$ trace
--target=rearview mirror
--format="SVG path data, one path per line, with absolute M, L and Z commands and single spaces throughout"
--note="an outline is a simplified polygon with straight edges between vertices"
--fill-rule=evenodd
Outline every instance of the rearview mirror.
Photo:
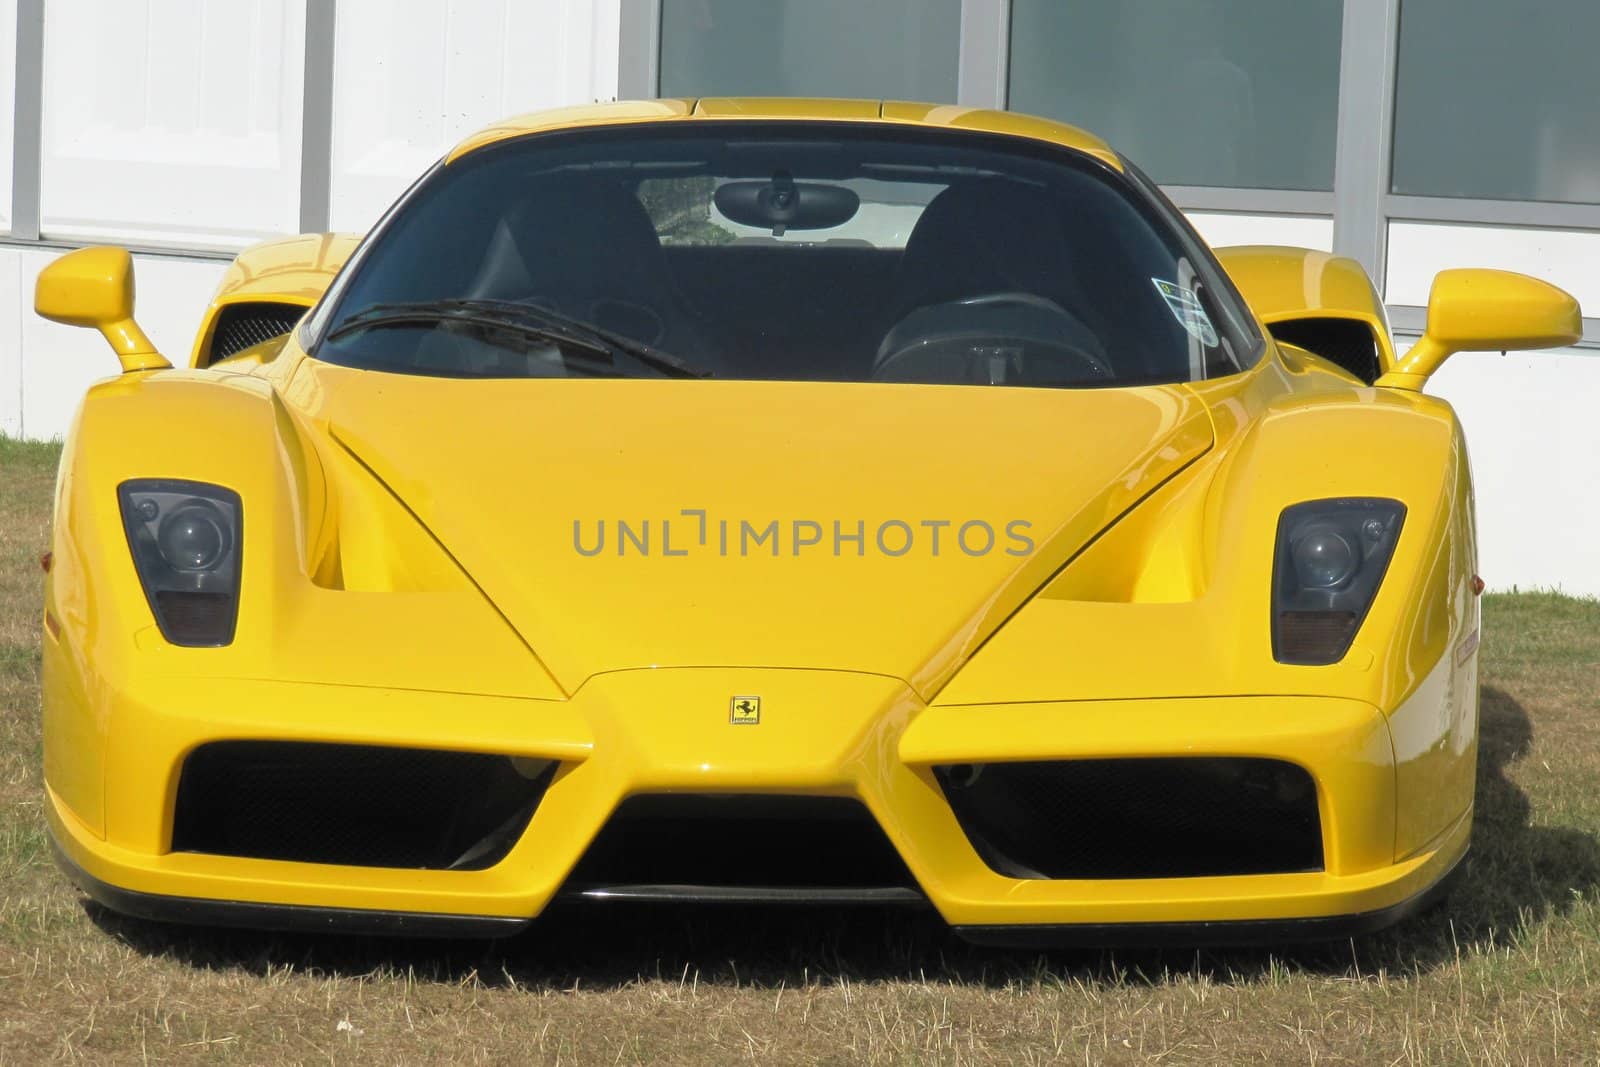
M 164 368 L 172 366 L 158 351 L 133 319 L 134 285 L 131 255 L 125 249 L 113 247 L 92 247 L 71 252 L 53 261 L 39 274 L 35 289 L 35 312 L 44 318 L 67 325 L 98 329 L 116 353 L 125 372 Z
M 1390 372 L 1379 379 L 1377 385 L 1416 391 L 1456 351 L 1507 351 L 1561 347 L 1576 343 L 1583 335 L 1582 313 L 1576 299 L 1558 287 L 1526 275 L 1490 269 L 1454 269 L 1439 273 L 1431 289 L 1424 335 Z
M 796 182 L 785 172 L 779 172 L 769 181 L 749 181 L 729 182 L 718 187 L 714 194 L 715 205 L 721 214 L 737 224 L 770 229 L 774 236 L 781 236 L 788 230 L 811 230 L 835 227 L 848 221 L 859 211 L 860 196 L 847 187 L 811 182 Z

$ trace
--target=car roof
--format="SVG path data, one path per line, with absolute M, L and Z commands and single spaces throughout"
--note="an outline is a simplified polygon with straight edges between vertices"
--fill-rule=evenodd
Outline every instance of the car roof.
M 1122 170 L 1121 160 L 1105 141 L 1077 127 L 1048 119 L 1000 110 L 914 102 L 774 97 L 713 97 L 638 101 L 615 101 L 540 111 L 503 120 L 468 136 L 447 155 L 447 163 L 489 145 L 532 134 L 594 126 L 712 120 L 808 121 L 853 122 L 966 130 L 1035 139 L 1084 153 Z

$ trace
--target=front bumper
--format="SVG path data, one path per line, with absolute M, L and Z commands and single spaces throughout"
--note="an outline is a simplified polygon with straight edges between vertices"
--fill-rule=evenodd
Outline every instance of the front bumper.
M 1263 697 L 1078 702 L 925 708 L 898 679 L 826 671 L 709 668 L 627 671 L 597 676 L 568 702 L 291 683 L 145 678 L 98 709 L 77 708 L 48 686 L 46 716 L 94 715 L 105 724 L 103 822 L 99 829 L 77 815 L 53 788 L 48 791 L 49 825 L 64 864 L 91 896 L 111 908 L 148 917 L 234 925 L 494 936 L 514 931 L 546 907 L 620 802 L 640 793 L 767 793 L 856 797 L 878 822 L 933 907 L 966 937 L 994 943 L 1281 940 L 1302 936 L 1340 936 L 1396 920 L 1434 893 L 1468 848 L 1470 811 L 1460 813 L 1416 854 L 1395 856 L 1395 774 L 1387 720 L 1369 704 L 1333 698 Z M 1317 785 L 1325 869 L 1298 873 L 1131 879 L 1025 879 L 997 874 L 969 843 L 932 774 L 934 765 L 989 761 L 1166 756 L 1262 757 L 1304 766 Z M 209 741 L 250 739 L 316 741 L 463 750 L 561 761 L 561 767 L 525 831 L 501 861 L 482 871 L 410 870 L 302 863 L 170 851 L 178 776 L 186 753 Z M 729 699 L 736 694 L 762 695 L 760 724 L 730 724 Z

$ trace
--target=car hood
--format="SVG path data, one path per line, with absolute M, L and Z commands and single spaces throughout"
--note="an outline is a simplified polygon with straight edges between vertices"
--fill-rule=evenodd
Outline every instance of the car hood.
M 463 381 L 320 367 L 314 392 L 331 434 L 393 492 L 456 559 L 569 693 L 598 672 L 658 666 L 763 666 L 849 670 L 899 677 L 929 698 L 991 633 L 1097 532 L 1213 445 L 1212 425 L 1202 403 L 1184 386 L 1105 390 L 1058 390 L 829 383 L 644 380 Z

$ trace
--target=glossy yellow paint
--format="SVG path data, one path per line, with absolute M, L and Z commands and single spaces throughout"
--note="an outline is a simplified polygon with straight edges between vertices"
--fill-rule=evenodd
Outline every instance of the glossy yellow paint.
M 1464 825 L 1453 825 L 1428 852 L 1392 861 L 1393 779 L 1383 716 L 1358 702 L 1308 698 L 1245 698 L 924 709 L 909 688 L 895 679 L 833 671 L 707 668 L 621 672 L 597 676 L 566 702 L 525 710 L 514 700 L 237 681 L 201 688 L 168 678 L 149 688 L 141 719 L 150 750 L 168 752 L 214 737 L 296 737 L 428 745 L 563 759 L 564 767 L 527 832 L 502 862 L 484 872 L 406 871 L 235 859 L 166 851 L 164 836 L 176 788 L 172 763 L 127 758 L 108 767 L 113 819 L 103 842 L 52 794 L 51 827 L 72 859 L 96 877 L 137 891 L 279 903 L 506 916 L 535 915 L 547 904 L 616 804 L 638 791 L 763 792 L 857 796 L 867 804 L 945 919 L 955 923 L 1194 921 L 1332 915 L 1385 908 L 1427 888 L 1466 848 Z M 1328 870 L 1315 873 L 1192 879 L 1040 881 L 1007 878 L 989 869 L 966 842 L 926 769 L 928 763 L 985 755 L 1171 753 L 1175 733 L 1191 739 L 1194 753 L 1293 753 L 1318 772 L 1329 844 Z M 731 728 L 726 721 L 726 697 L 744 686 L 763 694 L 763 722 L 759 728 Z
M 960 129 L 1041 140 L 1093 156 L 1121 171 L 1121 160 L 1105 141 L 1082 129 L 1049 119 L 1000 110 L 896 101 L 754 97 L 605 102 L 543 111 L 511 118 L 467 137 L 446 158 L 450 163 L 473 151 L 504 140 L 536 134 L 597 126 L 699 120 L 794 120 L 914 125 Z
M 198 368 L 210 365 L 212 340 L 220 310 L 230 305 L 245 303 L 273 303 L 308 309 L 313 306 L 360 242 L 360 234 L 319 233 L 306 234 L 259 243 L 239 253 L 222 278 L 201 322 L 191 353 L 190 366 Z M 271 361 L 282 347 L 281 343 L 270 342 L 230 357 L 230 369 L 239 370 Z
M 1203 406 L 1180 386 L 1103 393 L 988 389 L 966 397 L 941 388 L 768 382 L 454 381 L 373 374 L 308 362 L 296 383 L 322 398 L 314 417 L 444 543 L 536 650 L 567 692 L 600 671 L 666 665 L 738 664 L 854 670 L 902 678 L 930 697 L 987 636 L 1108 520 L 1211 447 L 1211 426 Z M 971 556 L 957 542 L 965 523 L 985 523 L 993 533 L 993 551 Z M 1025 481 L 991 477 L 1022 455 L 1039 476 Z M 1013 556 L 1006 529 L 1021 522 L 1037 550 Z M 537 492 L 511 492 L 523 471 L 538 471 Z M 907 537 L 898 522 L 921 534 L 919 547 L 892 557 Z M 936 557 L 928 522 L 949 521 Z M 991 539 L 977 526 L 964 535 L 974 552 Z M 958 417 L 969 433 L 930 434 Z M 459 478 L 448 472 L 475 467 L 482 477 Z M 623 540 L 619 522 L 648 543 Z
M 1448 584 L 1414 587 L 1404 576 L 1432 573 L 1438 544 L 1451 542 L 1465 516 L 1456 508 L 1456 466 L 1466 462 L 1458 428 L 1447 405 L 1432 398 L 1362 387 L 1317 368 L 1294 372 L 1282 357 L 1246 374 L 1193 387 L 1213 412 L 1239 413 L 1239 421 L 1217 421 L 1217 447 L 1069 564 L 968 663 L 937 701 L 959 703 L 1115 698 L 1120 695 L 1197 696 L 1219 693 L 1296 693 L 1314 677 L 1317 692 L 1391 708 L 1412 691 L 1449 645 L 1449 633 L 1426 627 L 1421 646 L 1400 656 L 1387 643 L 1390 635 L 1419 628 L 1413 613 L 1433 605 L 1468 606 L 1471 571 L 1448 576 Z M 1278 515 L 1300 500 L 1379 495 L 1408 503 L 1408 536 L 1401 539 L 1387 579 L 1350 654 L 1339 664 L 1311 669 L 1274 662 L 1263 595 L 1240 595 L 1269 589 Z M 1380 460 L 1387 449 L 1409 456 L 1404 465 Z M 1062 633 L 1093 635 L 1093 641 L 1061 642 Z M 1327 455 L 1329 440 L 1340 440 L 1339 455 Z
M 1173 922 L 1325 916 L 1382 909 L 1425 890 L 1457 861 L 1469 842 L 1477 709 L 1474 505 L 1462 430 L 1447 404 L 1410 390 L 1363 386 L 1314 356 L 1270 344 L 1250 371 L 1194 385 L 1074 391 L 825 383 L 593 379 L 472 382 L 357 371 L 309 359 L 293 336 L 244 376 L 219 367 L 123 376 L 92 388 L 67 443 L 58 490 L 43 654 L 45 757 L 51 830 L 68 857 L 100 880 L 136 891 L 202 898 L 471 915 L 535 916 L 621 800 L 643 790 L 854 795 L 870 808 L 939 912 L 956 924 Z M 961 832 L 930 771 L 944 762 L 1174 754 L 1256 756 L 1300 764 L 1316 781 L 1327 849 L 1323 872 L 1152 880 L 1021 881 L 991 871 Z M 402 871 L 172 853 L 175 787 L 185 755 L 207 741 L 256 737 L 443 748 L 557 760 L 563 766 L 523 837 L 503 861 L 484 871 Z M 1347 657 L 1327 668 L 1273 662 L 1268 607 L 1275 526 L 1289 503 L 1336 496 L 1392 496 L 1408 508 L 1390 571 Z M 138 583 L 114 501 L 124 479 L 187 478 L 228 486 L 245 501 L 245 563 L 237 639 L 225 649 L 176 648 L 162 641 Z M 1097 141 L 1042 120 L 912 104 L 666 101 L 581 108 L 503 124 L 468 140 L 455 154 L 544 129 L 741 115 L 963 125 L 1099 152 Z M 1383 310 L 1347 261 L 1273 248 L 1226 256 L 1259 316 L 1341 315 L 1379 324 Z M 323 237 L 249 254 L 216 299 L 311 298 L 349 249 Z M 742 692 L 762 695 L 761 725 L 730 727 L 727 700 Z M 919 535 L 941 521 L 944 550 L 886 551 L 902 542 L 897 521 Z M 969 554 L 957 539 L 963 522 L 988 523 L 995 548 Z M 1006 555 L 1009 523 L 1024 522 L 1032 551 Z M 773 521 L 779 534 L 746 551 L 743 523 L 764 534 Z M 613 538 L 590 553 L 601 520 Z M 740 549 L 721 550 L 724 520 Z
M 1379 385 L 1418 391 L 1451 354 L 1461 351 L 1501 351 L 1552 348 L 1575 344 L 1583 334 L 1582 312 L 1576 299 L 1556 286 L 1528 276 L 1499 270 L 1469 268 L 1442 271 L 1431 288 L 1425 334 Z
M 302 360 L 281 397 L 270 381 L 181 372 L 117 380 L 96 389 L 65 488 L 49 602 L 64 626 L 44 652 L 53 818 L 72 858 L 97 878 L 142 891 L 291 903 L 498 915 L 536 914 L 620 798 L 643 788 L 855 794 L 871 807 L 940 911 L 953 922 L 1112 922 L 1339 914 L 1394 904 L 1437 878 L 1466 844 L 1460 832 L 1422 854 L 1396 857 L 1397 775 L 1383 709 L 1401 707 L 1438 660 L 1431 631 L 1414 654 L 1387 639 L 1437 594 L 1398 582 L 1383 591 L 1356 654 L 1316 674 L 1272 663 L 1265 644 L 1266 541 L 1283 502 L 1357 490 L 1426 501 L 1452 455 L 1453 425 L 1442 403 L 1377 391 L 1270 357 L 1249 374 L 1205 386 L 1089 393 L 722 382 L 451 382 L 372 374 Z M 1171 751 L 1178 736 L 1185 752 L 1271 756 L 1307 766 L 1323 794 L 1330 866 L 1320 874 L 1160 882 L 1027 882 L 996 875 L 973 852 L 928 776 L 930 762 Z M 401 872 L 171 854 L 166 843 L 182 755 L 210 739 L 280 737 L 455 748 L 562 759 L 567 765 L 521 844 L 490 872 Z M 570 516 L 612 516 L 621 484 L 632 486 L 629 518 L 677 516 L 686 501 L 717 517 L 775 513 L 919 517 L 930 503 L 994 521 L 1023 515 L 1049 532 L 1032 558 L 770 556 L 578 557 L 571 543 Z M 114 515 L 84 495 L 147 471 L 221 481 L 251 503 L 244 614 L 233 646 L 203 651 L 165 646 L 148 617 Z M 1406 429 L 1416 464 L 1294 470 L 1311 441 L 1353 416 Z M 1162 559 L 1183 578 L 1073 591 L 1080 565 L 1109 550 L 1137 573 L 1140 559 Z M 1049 467 L 1016 481 L 988 476 L 1041 438 L 1056 441 Z M 752 446 L 731 455 L 719 427 L 750 409 L 771 412 Z M 763 725 L 741 733 L 725 724 L 730 692 L 762 693 Z M 135 453 L 107 447 L 150 419 L 184 426 Z M 1083 544 L 1146 495 L 1160 518 L 1144 529 L 1117 523 L 1086 552 Z M 1395 574 L 1425 563 L 1433 534 L 1404 538 Z M 1439 585 L 1459 613 L 1476 611 L 1461 573 Z M 600 402 L 609 412 L 608 448 L 583 413 Z M 540 471 L 538 493 L 507 492 L 528 470 Z M 225 457 L 190 444 L 232 434 Z M 916 433 L 959 417 L 964 435 Z M 87 580 L 95 560 L 112 560 L 111 581 Z M 442 477 L 466 464 L 481 477 Z
M 35 310 L 40 316 L 66 325 L 98 329 L 117 355 L 124 372 L 169 368 L 172 364 L 160 355 L 134 319 L 135 290 L 131 256 L 125 249 L 110 247 L 90 247 L 64 255 L 45 268 L 36 279 Z
M 1234 246 L 1216 249 L 1217 258 L 1261 320 L 1269 328 L 1275 324 L 1302 319 L 1345 319 L 1362 323 L 1372 331 L 1382 372 L 1389 372 L 1397 362 L 1385 305 L 1363 267 L 1356 260 L 1317 250 L 1280 246 Z

